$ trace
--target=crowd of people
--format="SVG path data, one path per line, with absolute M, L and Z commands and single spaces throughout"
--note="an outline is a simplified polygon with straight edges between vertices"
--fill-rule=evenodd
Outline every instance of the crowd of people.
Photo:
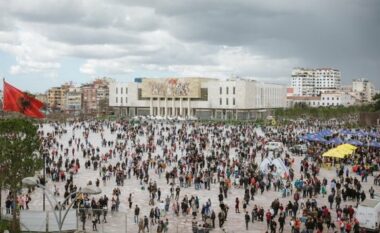
M 262 229 L 257 232 L 290 232 L 294 233 L 307 232 L 351 232 L 358 233 L 363 232 L 355 215 L 355 208 L 367 198 L 374 198 L 379 192 L 380 176 L 377 171 L 380 164 L 380 150 L 367 147 L 359 147 L 352 156 L 339 160 L 327 160 L 321 155 L 333 145 L 316 142 L 301 142 L 299 137 L 309 132 L 315 132 L 325 129 L 315 122 L 289 123 L 283 126 L 267 127 L 249 124 L 229 125 L 222 123 L 179 122 L 173 121 L 116 122 L 108 121 L 84 121 L 82 122 L 52 123 L 40 124 L 39 133 L 47 150 L 46 169 L 46 185 L 51 188 L 53 194 L 65 202 L 57 204 L 56 209 L 67 208 L 71 205 L 79 210 L 80 219 L 85 229 L 87 219 L 91 219 L 93 232 L 97 230 L 97 226 L 101 221 L 107 223 L 108 209 L 111 213 L 122 211 L 133 213 L 133 222 L 138 232 L 174 232 L 175 226 L 185 219 L 184 225 L 188 224 L 193 232 L 211 232 L 217 229 L 222 229 L 227 232 L 238 232 L 235 226 L 239 224 L 244 230 Z M 36 191 L 30 190 L 20 194 L 16 203 L 19 208 L 28 209 L 28 204 Z M 80 192 L 80 187 L 83 183 L 102 188 L 103 194 L 94 197 Z M 266 159 L 280 159 L 286 168 L 281 173 L 277 166 L 270 164 L 263 170 L 260 164 Z M 306 153 L 293 153 L 288 149 L 300 143 L 305 143 L 308 147 Z M 6 201 L 7 211 L 16 208 L 10 194 Z M 273 141 L 279 142 L 283 145 L 276 148 L 268 148 L 267 144 Z M 82 174 L 92 174 L 87 181 L 83 181 Z M 332 163 L 334 167 L 325 168 L 324 163 Z M 339 126 L 329 128 L 335 132 L 339 131 Z

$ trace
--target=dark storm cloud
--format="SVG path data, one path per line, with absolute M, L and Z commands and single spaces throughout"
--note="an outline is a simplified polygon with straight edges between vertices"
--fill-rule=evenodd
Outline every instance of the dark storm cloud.
M 3 15 L 15 19 L 10 24 L 16 23 L 19 28 L 26 24 L 25 28 L 32 29 L 52 41 L 83 48 L 73 53 L 77 57 L 100 59 L 101 54 L 88 49 L 95 45 L 101 46 L 105 44 L 110 45 L 112 49 L 106 51 L 105 58 L 131 59 L 132 63 L 139 62 L 143 65 L 152 65 L 166 69 L 170 66 L 193 66 L 199 70 L 201 66 L 218 68 L 222 71 L 227 70 L 236 70 L 237 74 L 273 78 L 289 77 L 292 67 L 300 66 L 313 67 L 332 67 L 340 69 L 345 83 L 350 82 L 352 78 L 362 77 L 370 79 L 379 87 L 380 55 L 380 26 L 380 1 L 376 0 L 359 1 L 355 0 L 296 0 L 282 1 L 268 0 L 264 1 L 252 0 L 202 0 L 182 1 L 164 0 L 158 1 L 142 0 L 72 1 L 34 1 L 30 3 L 12 1 L 8 3 L 0 3 L 6 10 Z M 251 63 L 243 61 L 228 61 L 229 52 L 224 52 L 223 47 L 229 48 L 233 51 L 231 59 L 254 59 Z M 4 18 L 0 17 L 0 31 L 4 24 Z M 128 61 L 123 60 L 122 64 L 129 65 Z M 73 55 L 72 48 L 68 55 Z
M 369 78 L 379 86 L 380 82 L 379 76 L 380 48 L 379 44 L 380 38 L 380 1 L 375 0 L 363 1 L 346 1 L 342 0 L 332 1 L 319 0 L 311 1 L 209 1 L 194 1 L 155 1 L 152 5 L 152 1 L 128 1 L 127 5 L 132 4 L 149 6 L 155 9 L 158 15 L 165 16 L 165 24 L 161 25 L 173 35 L 183 41 L 204 43 L 211 45 L 243 46 L 254 54 L 258 54 L 273 58 L 295 58 L 300 61 L 295 66 L 329 66 L 339 68 L 344 75 L 345 83 L 358 76 L 363 76 Z M 116 1 L 122 5 L 124 1 Z

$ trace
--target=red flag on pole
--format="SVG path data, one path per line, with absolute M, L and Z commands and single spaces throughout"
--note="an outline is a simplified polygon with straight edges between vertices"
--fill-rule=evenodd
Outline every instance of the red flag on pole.
M 3 90 L 3 111 L 19 112 L 27 116 L 37 118 L 44 118 L 44 114 L 40 110 L 44 104 L 40 101 L 35 98 L 11 85 L 4 81 Z

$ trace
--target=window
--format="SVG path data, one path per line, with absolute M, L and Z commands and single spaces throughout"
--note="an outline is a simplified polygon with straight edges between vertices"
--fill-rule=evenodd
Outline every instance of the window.
M 233 105 L 235 105 L 235 98 L 233 98 Z
M 208 89 L 206 88 L 201 88 L 201 96 L 200 100 L 203 101 L 208 101 Z
M 116 103 L 118 103 L 118 97 L 116 97 Z
M 128 97 L 125 97 L 125 103 L 128 103 Z
M 123 88 L 120 88 L 120 93 L 123 94 Z
M 230 88 L 226 87 L 226 92 L 227 96 L 229 93 L 229 89 Z
M 118 94 L 118 88 L 116 86 L 116 94 Z
M 339 97 L 335 98 L 338 100 L 339 100 Z
M 334 97 L 332 97 L 332 100 L 334 100 Z
M 233 94 L 235 94 L 235 87 L 233 87 Z
M 220 101 L 220 105 L 222 105 L 222 99 L 221 97 L 219 103 Z
M 126 86 L 125 90 L 125 94 L 128 94 L 128 88 Z
M 230 104 L 228 102 L 228 98 L 226 98 L 226 105 Z
M 120 101 L 120 103 L 123 104 L 123 98 L 121 96 Z M 121 90 L 122 90 L 122 89 L 121 88 Z
M 222 94 L 222 87 L 220 87 L 220 94 Z

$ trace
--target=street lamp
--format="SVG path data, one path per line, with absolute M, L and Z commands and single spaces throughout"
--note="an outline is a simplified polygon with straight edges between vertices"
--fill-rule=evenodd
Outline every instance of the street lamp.
M 58 225 L 59 231 L 60 232 L 61 232 L 64 221 L 70 209 L 75 202 L 76 202 L 78 195 L 75 195 L 75 198 L 71 203 L 64 213 L 62 218 L 62 204 L 67 202 L 66 201 L 74 194 L 83 193 L 83 194 L 96 195 L 102 193 L 102 191 L 99 187 L 91 186 L 93 185 L 88 185 L 82 188 L 81 189 L 80 187 L 78 191 L 72 193 L 65 198 L 63 202 L 59 205 L 59 215 L 58 217 L 56 211 L 53 211 L 56 220 Z M 56 206 L 59 203 L 52 193 L 46 189 L 46 187 L 40 184 L 39 180 L 35 177 L 27 177 L 22 180 L 22 184 L 26 186 L 36 186 L 42 188 L 43 192 L 48 194 L 50 195 L 46 195 L 48 201 L 52 209 L 54 210 L 55 208 L 50 198 L 54 198 L 52 199 L 56 202 Z

